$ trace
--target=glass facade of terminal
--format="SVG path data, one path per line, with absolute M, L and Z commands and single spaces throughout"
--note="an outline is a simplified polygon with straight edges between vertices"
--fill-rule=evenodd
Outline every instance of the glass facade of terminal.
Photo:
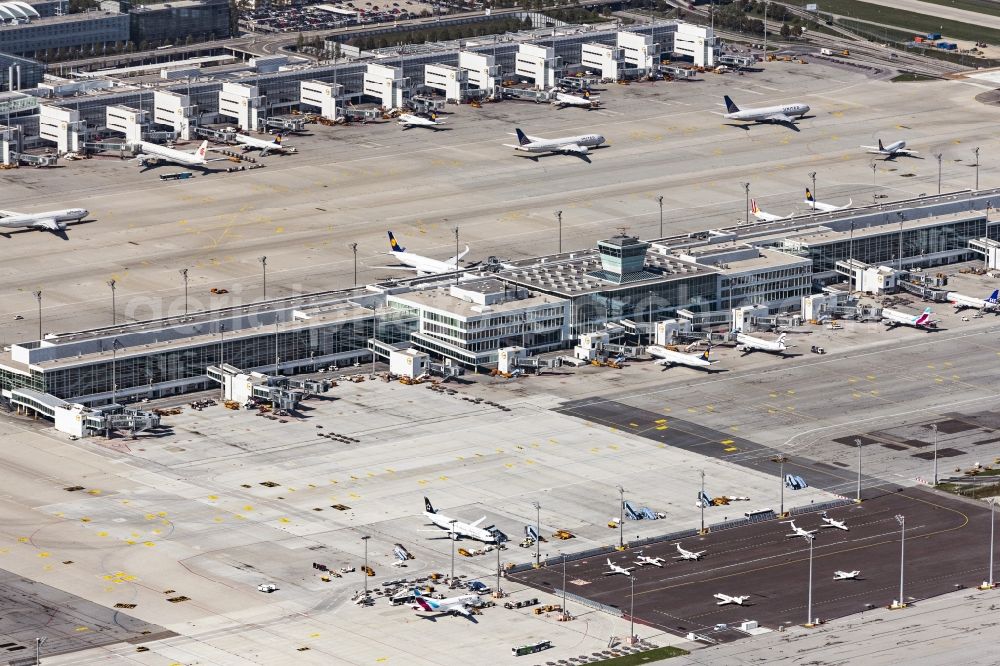
M 688 278 L 591 293 L 573 298 L 571 336 L 596 330 L 606 322 L 628 319 L 639 321 L 648 321 L 651 313 L 654 320 L 675 315 L 677 310 L 684 309 L 699 312 L 715 310 L 717 305 L 717 273 L 708 273 Z
M 901 246 L 903 259 L 956 251 L 966 251 L 951 261 L 970 260 L 975 255 L 967 250 L 969 240 L 984 237 L 1000 240 L 1000 224 L 992 222 L 987 224 L 985 216 L 945 224 L 914 229 L 904 229 L 900 239 L 900 231 L 891 224 L 886 225 L 884 233 L 851 238 L 849 234 L 827 241 L 816 241 L 812 243 L 798 243 L 793 239 L 785 240 L 785 248 L 802 251 L 813 260 L 814 273 L 833 272 L 837 262 L 851 258 L 873 265 L 890 265 L 899 258 Z

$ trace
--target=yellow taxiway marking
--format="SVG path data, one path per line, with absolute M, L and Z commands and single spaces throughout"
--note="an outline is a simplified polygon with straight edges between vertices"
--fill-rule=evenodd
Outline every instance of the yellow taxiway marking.
M 728 439 L 721 441 L 721 444 L 726 445 L 730 445 L 734 443 L 734 440 Z
M 664 430 L 668 429 L 668 426 L 666 425 L 661 425 L 654 428 L 657 430 Z
M 654 421 L 654 423 L 661 424 L 666 423 L 667 421 L 667 419 L 662 419 L 662 418 Z

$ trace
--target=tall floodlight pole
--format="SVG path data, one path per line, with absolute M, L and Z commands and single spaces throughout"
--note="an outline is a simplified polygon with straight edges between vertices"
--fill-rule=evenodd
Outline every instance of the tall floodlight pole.
M 536 532 L 535 536 L 536 554 L 536 562 L 535 564 L 536 568 L 540 566 L 540 542 L 541 538 L 540 531 L 540 505 L 537 501 L 533 501 L 532 505 L 536 510 Z
M 699 503 L 701 507 L 701 524 L 700 531 L 703 535 L 705 531 L 704 513 L 705 507 L 705 474 L 704 470 L 700 470 L 701 484 L 701 494 L 699 498 Z
M 901 528 L 901 545 L 900 568 L 900 580 L 899 597 L 897 607 L 901 608 L 905 607 L 903 593 L 904 595 L 904 583 L 905 531 L 905 516 L 898 514 L 895 517 Z
M 46 637 L 36 637 L 35 642 L 36 649 L 35 652 L 35 666 L 40 666 L 40 648 L 42 644 L 46 641 Z
M 364 600 L 363 605 L 367 607 L 368 591 L 368 573 L 369 569 L 368 564 L 368 540 L 371 538 L 370 535 L 365 535 L 361 537 L 364 544 L 364 572 L 363 570 L 364 578 Z
M 377 342 L 377 303 L 372 303 L 373 317 L 373 325 L 372 338 L 373 342 L 372 357 L 372 367 L 371 374 L 375 375 L 376 357 L 375 349 Z
M 857 485 L 856 502 L 859 503 L 862 501 L 861 497 L 862 475 L 862 439 L 858 438 L 854 440 L 858 450 L 858 468 Z
M 979 158 L 980 148 L 976 147 L 973 151 L 975 156 L 975 191 L 979 191 L 979 165 L 980 167 Z
M 934 486 L 938 485 L 938 424 L 932 424 L 931 427 L 934 432 L 933 469 L 933 484 Z
M 502 567 L 501 569 L 500 550 L 501 550 L 500 545 L 502 544 L 497 543 L 496 554 L 497 552 L 497 561 L 496 574 L 497 578 L 496 589 L 496 595 L 498 599 L 503 595 L 501 587 L 501 575 Z
M 749 198 L 750 182 L 746 182 L 741 184 L 745 190 L 746 205 L 745 222 L 747 224 L 749 224 L 750 203 L 749 202 L 750 196 Z
M 634 586 L 635 578 L 633 575 L 630 579 L 630 645 L 634 640 L 635 635 L 634 628 Z
M 664 197 L 661 195 L 657 197 L 657 199 L 659 206 L 659 238 L 663 238 L 663 201 Z
M 558 210 L 554 212 L 557 219 L 558 227 L 558 251 L 561 255 L 562 251 L 562 210 Z
M 106 283 L 111 290 L 112 300 L 112 325 L 115 326 L 116 324 L 116 279 L 111 279 Z
M 111 399 L 110 404 L 114 405 L 116 402 L 116 381 L 117 377 L 116 368 L 116 358 L 117 350 L 120 345 L 117 338 L 115 338 L 112 343 L 112 361 L 111 394 Z
M 353 254 L 354 277 L 353 282 L 353 286 L 357 287 L 357 242 L 350 244 Z
M 989 500 L 991 513 L 990 546 L 989 568 L 987 585 L 990 589 L 994 588 L 994 541 L 995 519 L 995 510 L 997 502 L 997 498 L 992 498 Z
M 263 296 L 262 300 L 266 302 L 267 298 L 266 288 L 267 286 L 266 280 L 267 256 L 260 256 L 258 259 L 261 264 L 262 268 L 263 284 Z
M 784 474 L 783 470 L 785 461 L 786 463 L 789 459 L 784 455 L 778 456 L 771 460 L 779 464 L 780 501 L 779 516 L 784 516 L 784 490 L 785 486 L 784 479 Z
M 623 534 L 624 516 L 624 490 L 623 486 L 619 485 L 616 487 L 619 492 L 620 496 L 619 509 L 620 507 L 619 534 L 620 538 L 619 545 L 620 550 L 624 548 Z
M 226 393 L 225 375 L 223 368 L 225 362 L 224 349 L 224 341 L 225 325 L 220 323 L 219 330 L 220 334 L 219 353 L 219 361 L 221 376 L 221 398 L 225 401 Z
M 458 519 L 452 519 L 448 521 L 451 527 L 450 534 L 452 544 L 451 561 L 451 573 L 449 585 L 454 588 L 455 571 L 454 573 L 455 565 L 455 544 L 457 540 L 457 536 L 455 532 L 455 524 Z
M 188 307 L 188 286 L 189 282 L 188 269 L 184 268 L 179 271 L 184 283 L 184 315 L 187 316 L 189 308 Z
M 877 186 L 876 181 L 877 165 L 874 161 L 870 164 L 873 174 L 873 206 L 876 202 L 876 192 Z
M 807 616 L 806 626 L 809 627 L 813 626 L 812 607 L 812 596 L 813 574 L 813 556 L 814 540 L 811 536 L 808 538 L 809 546 L 809 566 L 808 589 Z
M 942 154 L 938 152 L 935 156 L 937 160 L 938 166 L 938 181 L 937 192 L 940 196 L 941 192 L 942 168 Z
M 815 203 L 819 200 L 817 193 L 816 186 L 816 178 L 817 172 L 814 171 L 809 173 L 812 183 L 812 190 L 813 202 L 812 207 L 815 211 L 816 207 Z
M 456 284 L 460 283 L 459 282 L 459 278 L 460 274 L 459 269 L 459 258 L 460 253 L 459 248 L 459 227 L 455 226 L 453 230 L 456 244 L 455 265 L 456 272 L 455 276 Z
M 764 56 L 765 62 L 767 57 L 767 14 L 769 6 L 769 2 L 764 2 L 764 20 L 763 24 L 764 30 Z
M 36 299 L 37 303 L 38 317 L 37 316 L 38 324 L 38 339 L 41 340 L 42 338 L 42 290 L 33 291 L 33 295 Z
M 564 619 L 568 619 L 567 603 L 566 596 L 566 556 L 564 552 L 562 555 L 562 585 L 563 595 L 562 612 Z

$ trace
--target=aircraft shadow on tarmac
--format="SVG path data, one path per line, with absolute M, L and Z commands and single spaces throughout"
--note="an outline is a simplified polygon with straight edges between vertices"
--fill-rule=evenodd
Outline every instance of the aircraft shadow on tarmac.
M 431 622 L 437 622 L 441 618 L 446 618 L 452 613 L 438 613 L 433 615 L 420 615 L 419 617 L 424 620 Z M 478 624 L 478 622 L 473 615 L 463 615 L 463 617 L 469 621 L 474 624 Z
M 556 156 L 566 156 L 568 155 L 576 157 L 589 164 L 592 162 L 588 155 L 596 150 L 608 148 L 611 146 L 603 145 L 605 146 L 596 146 L 588 148 L 588 154 L 554 152 L 534 155 L 517 155 L 515 156 L 530 160 L 537 163 L 540 158 L 544 158 Z
M 60 238 L 65 241 L 69 241 L 70 239 L 66 232 L 70 227 L 85 224 L 90 224 L 98 221 L 92 218 L 87 220 L 80 220 L 71 222 L 67 222 L 67 230 L 44 230 L 51 234 Z M 0 231 L 0 236 L 10 239 L 13 235 L 17 235 L 27 233 L 38 233 L 39 229 L 26 228 L 17 230 L 5 231 Z

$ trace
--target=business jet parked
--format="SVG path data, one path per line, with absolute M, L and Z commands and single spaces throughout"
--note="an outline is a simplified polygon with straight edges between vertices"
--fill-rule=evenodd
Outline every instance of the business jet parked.
M 474 606 L 480 602 L 478 595 L 471 594 L 442 599 L 435 599 L 422 596 L 419 590 L 414 587 L 413 592 L 414 599 L 418 605 L 413 608 L 427 612 L 447 614 L 453 613 L 462 615 L 467 617 L 471 615 L 470 608 Z
M 856 570 L 848 572 L 838 570 L 834 574 L 833 580 L 847 580 L 852 579 L 856 580 L 860 574 L 860 570 Z
M 549 139 L 527 136 L 521 129 L 516 129 L 516 135 L 518 139 L 518 145 L 505 144 L 505 146 L 522 152 L 535 153 L 555 153 L 570 154 L 580 156 L 586 156 L 591 148 L 599 146 L 605 142 L 603 135 L 595 134 Z
M 699 560 L 708 551 L 690 551 L 685 549 L 678 543 L 676 547 L 680 555 L 681 556 L 674 559 L 676 560 Z
M 271 152 L 277 152 L 285 154 L 290 154 L 298 152 L 295 147 L 283 145 L 283 136 L 278 133 L 273 140 L 269 141 L 241 134 L 237 134 L 235 137 L 236 142 L 244 147 L 244 151 L 255 150 L 261 150 L 260 154 L 262 158 Z
M 730 596 L 722 593 L 718 593 L 712 596 L 719 600 L 716 605 L 723 606 L 721 605 L 733 604 L 742 606 L 744 603 L 750 599 L 750 595 L 740 596 Z
M 464 537 L 487 543 L 496 543 L 496 534 L 491 530 L 483 528 L 479 526 L 486 520 L 485 516 L 472 523 L 468 523 L 448 517 L 434 509 L 429 499 L 424 496 L 425 506 L 424 517 L 436 526 L 450 532 L 449 536 L 455 540 Z
M 956 310 L 971 308 L 980 310 L 984 312 L 995 311 L 998 306 L 998 296 L 1000 296 L 1000 290 L 994 290 L 990 296 L 984 299 L 965 296 L 956 292 L 948 292 L 946 295 L 947 299 L 954 305 Z
M 647 347 L 647 352 L 652 356 L 658 359 L 655 364 L 663 365 L 665 370 L 669 366 L 680 365 L 694 368 L 707 369 L 712 365 L 718 361 L 709 360 L 710 348 L 699 354 L 691 354 L 678 351 L 674 351 L 657 345 Z
M 443 121 L 438 120 L 436 114 L 432 113 L 429 117 L 420 115 L 410 114 L 403 114 L 398 117 L 398 124 L 407 129 L 414 127 L 426 127 L 437 131 L 437 128 L 445 124 Z
M 796 526 L 794 521 L 788 521 L 793 531 L 791 534 L 786 535 L 788 538 L 801 537 L 811 540 L 815 538 L 816 530 L 808 530 Z
M 582 96 L 574 95 L 559 91 L 557 87 L 550 90 L 550 103 L 555 106 L 562 108 L 569 106 L 579 107 L 589 109 L 598 109 L 601 101 L 597 99 L 592 99 L 589 91 L 585 91 Z
M 631 571 L 635 569 L 635 567 L 624 567 L 614 564 L 608 557 L 607 562 L 609 569 L 604 575 L 617 575 L 619 574 L 627 576 L 632 576 Z
M 822 528 L 832 528 L 839 529 L 845 531 L 849 531 L 849 529 L 846 525 L 844 521 L 840 521 L 824 516 L 822 519 L 823 523 Z
M 795 117 L 801 118 L 811 109 L 807 104 L 795 103 L 786 105 L 746 109 L 741 110 L 727 94 L 724 98 L 727 111 L 724 119 L 762 123 L 770 122 L 793 125 Z
M 815 198 L 809 188 L 806 188 L 805 198 L 804 202 L 814 210 L 822 212 L 832 212 L 847 209 L 853 204 L 853 200 L 849 198 L 849 203 L 843 206 L 837 206 L 816 201 Z
M 755 199 L 751 199 L 751 213 L 759 220 L 765 222 L 771 222 L 781 220 L 788 219 L 792 216 L 784 216 L 768 213 L 761 210 L 757 205 Z
M 396 259 L 403 266 L 383 266 L 378 268 L 389 270 L 404 270 L 415 271 L 418 276 L 432 275 L 451 272 L 458 269 L 458 262 L 469 253 L 468 245 L 463 252 L 444 261 L 437 260 L 425 257 L 411 252 L 407 252 L 405 248 L 399 245 L 392 232 L 388 231 L 388 236 L 391 250 L 388 254 Z
M 140 151 L 134 158 L 141 166 L 145 167 L 162 162 L 167 162 L 185 166 L 204 166 L 211 162 L 229 160 L 225 157 L 210 159 L 205 158 L 208 150 L 208 140 L 202 142 L 198 149 L 191 153 L 143 141 L 137 143 Z
M 784 354 L 787 348 L 785 341 L 787 333 L 783 333 L 774 341 L 766 340 L 738 332 L 737 333 L 737 350 L 742 351 L 745 355 L 757 351 L 762 351 L 771 353 Z
M 664 562 L 664 558 L 654 557 L 650 557 L 639 554 L 637 558 L 635 563 L 640 566 L 650 565 L 662 568 Z
M 900 326 L 907 326 L 927 330 L 936 326 L 936 321 L 931 320 L 932 311 L 931 307 L 927 307 L 920 315 L 910 315 L 906 313 L 889 309 L 882 309 L 882 323 L 886 324 L 890 329 Z
M 909 156 L 918 154 L 918 151 L 906 149 L 906 142 L 902 140 L 892 143 L 887 146 L 884 145 L 880 138 L 877 146 L 869 146 L 863 145 L 859 147 L 866 150 L 868 153 L 882 155 L 886 156 L 886 160 L 892 160 L 899 156 Z
M 52 232 L 64 237 L 68 222 L 77 222 L 85 217 L 90 213 L 85 209 L 64 209 L 35 213 L 20 213 L 13 211 L 0 211 L 0 234 L 5 235 L 7 229 L 32 229 Z

